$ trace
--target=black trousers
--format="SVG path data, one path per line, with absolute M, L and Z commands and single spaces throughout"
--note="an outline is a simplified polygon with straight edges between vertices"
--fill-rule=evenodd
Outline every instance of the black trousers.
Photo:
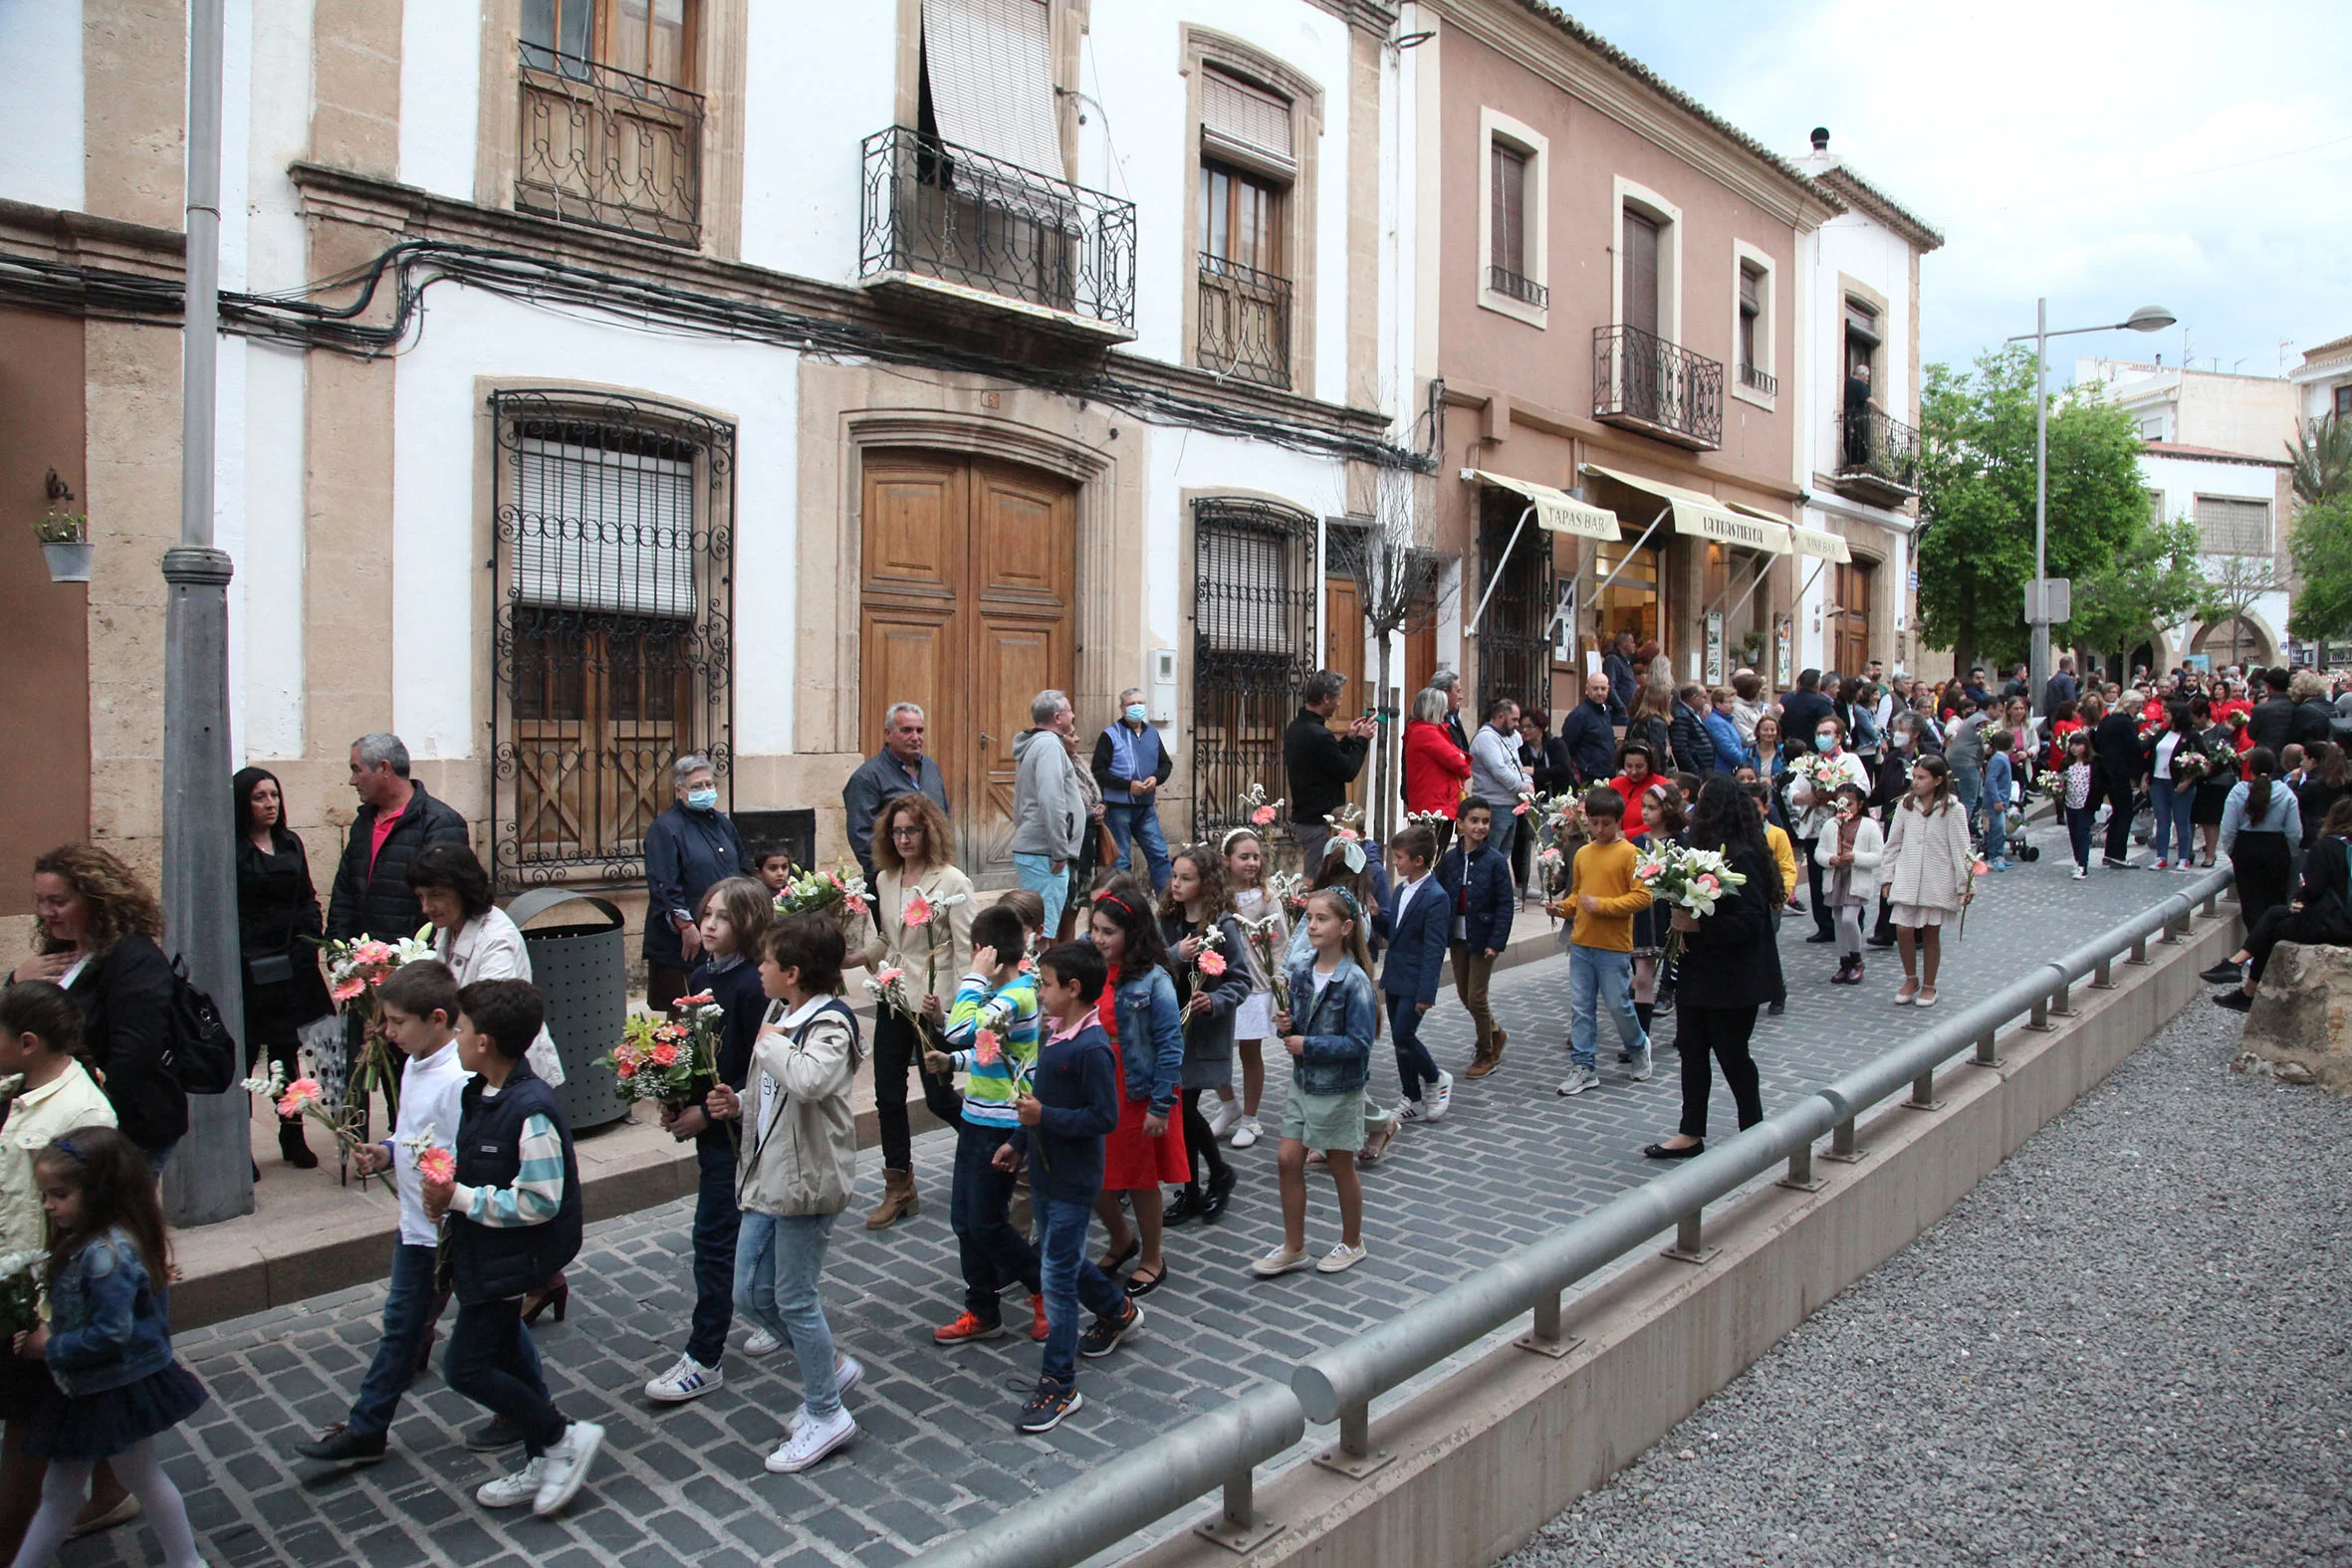
M 1825 940 L 1835 940 L 1834 916 L 1826 898 L 1823 869 L 1815 857 L 1818 838 L 1797 841 L 1797 850 L 1807 870 L 1810 911 L 1817 933 Z
M 2295 910 L 2283 903 L 2273 907 L 2252 924 L 2244 946 L 2250 959 L 2249 971 L 2251 978 L 2259 984 L 2274 948 L 2282 942 L 2304 945 L 2349 946 L 2348 934 L 2340 920 L 2323 918 L 2311 909 Z
M 2288 903 L 2291 874 L 2291 858 L 2283 833 L 2272 831 L 2241 831 L 2236 835 L 2230 855 L 2240 907 L 2240 916 L 2250 934 L 2268 911 Z
M 877 1120 L 885 1170 L 911 1171 L 911 1133 L 906 1109 L 907 1079 L 910 1069 L 919 1067 L 920 1037 L 913 1025 L 894 1009 L 879 1008 L 875 1024 L 873 1062 Z M 960 1127 L 961 1098 L 950 1078 L 938 1078 L 918 1071 L 924 1101 L 934 1116 L 950 1127 Z
M 1203 1171 L 1211 1181 L 1219 1179 L 1229 1167 L 1201 1109 L 1203 1096 L 1213 1091 L 1186 1087 L 1179 1091 L 1189 1171 L 1185 1191 L 1198 1195 Z
M 2131 847 L 2131 832 L 2135 811 L 2135 781 L 2109 775 L 2106 780 L 2107 787 L 2104 796 L 2110 806 L 2110 816 L 2106 834 L 2104 854 L 2109 861 L 2127 860 Z M 2092 800 L 2094 808 L 2099 801 Z
M 1739 1127 L 1744 1130 L 1763 1121 L 1759 1070 L 1751 1056 L 1750 1043 L 1758 1013 L 1758 1007 L 1718 1008 L 1697 1006 L 1686 1002 L 1679 1008 L 1677 1045 L 1681 1060 L 1683 1103 L 1680 1130 L 1684 1137 L 1706 1138 L 1714 1062 L 1719 1062 L 1735 1099 Z

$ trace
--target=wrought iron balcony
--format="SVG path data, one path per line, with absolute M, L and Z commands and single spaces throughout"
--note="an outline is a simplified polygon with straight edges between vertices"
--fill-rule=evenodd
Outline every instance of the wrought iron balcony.
M 699 245 L 699 178 L 704 103 L 699 94 L 526 42 L 520 58 L 520 155 L 515 194 L 516 208 L 571 221 L 625 231 L 688 247 Z
M 1740 384 L 1767 396 L 1777 395 L 1777 378 L 1749 364 L 1742 364 L 1738 371 Z
M 1721 447 L 1725 366 L 1630 325 L 1596 328 L 1594 339 L 1594 418 L 1603 422 L 1638 431 L 1691 449 L 1712 450 Z
M 1201 367 L 1261 384 L 1286 389 L 1291 386 L 1291 320 L 1293 287 L 1290 280 L 1202 252 L 1200 262 L 1196 359 Z
M 901 126 L 864 137 L 859 278 L 871 282 L 927 281 L 1078 323 L 1118 341 L 1134 336 L 1135 205 Z
M 1539 310 L 1547 309 L 1548 290 L 1545 286 L 1521 276 L 1501 266 L 1490 266 L 1488 287 L 1493 292 Z
M 1859 499 L 1895 506 L 1919 494 L 1919 438 L 1917 430 L 1875 409 L 1861 407 L 1847 410 L 1840 419 L 1840 456 L 1835 478 L 1840 490 Z

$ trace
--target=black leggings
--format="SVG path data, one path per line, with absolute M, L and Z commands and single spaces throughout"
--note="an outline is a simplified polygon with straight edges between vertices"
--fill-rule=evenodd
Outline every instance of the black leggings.
M 1200 1107 L 1204 1095 L 1213 1094 L 1213 1090 L 1186 1087 L 1180 1091 L 1184 1132 L 1190 1176 L 1185 1185 L 1187 1194 L 1198 1194 L 1204 1169 L 1211 1180 L 1222 1180 L 1229 1167 Z
M 2341 920 L 2322 918 L 2310 909 L 2296 910 L 2282 904 L 2271 908 L 2252 925 L 2244 945 L 2249 957 L 2249 976 L 2257 984 L 2261 981 L 2274 948 L 2282 942 L 2308 946 L 2352 946 L 2352 932 L 2348 932 Z
M 1810 903 L 1809 913 L 1818 935 L 1825 940 L 1833 940 L 1835 934 L 1834 915 L 1827 901 L 1824 880 L 1824 872 L 1815 855 L 1818 838 L 1801 840 L 1797 846 L 1807 874 Z
M 1763 1121 L 1759 1070 L 1751 1056 L 1750 1043 L 1758 1012 L 1757 1007 L 1723 1008 L 1703 1007 L 1686 1003 L 1680 1008 L 1676 1043 L 1681 1057 L 1683 1104 L 1680 1131 L 1686 1138 L 1705 1139 L 1714 1060 L 1719 1061 L 1736 1103 L 1739 1127 L 1744 1130 Z
M 2283 833 L 2274 831 L 2241 831 L 2235 836 L 2230 856 L 2240 907 L 2240 917 L 2250 933 L 2267 912 L 2288 902 L 2291 879 L 2292 858 Z
M 911 1135 L 906 1106 L 908 1072 L 919 1065 L 920 1039 L 913 1025 L 892 1008 L 880 1008 L 875 1024 L 873 1064 L 878 1129 L 885 1170 L 911 1171 Z M 951 1128 L 960 1126 L 961 1098 L 950 1080 L 918 1071 L 924 1101 L 935 1117 Z

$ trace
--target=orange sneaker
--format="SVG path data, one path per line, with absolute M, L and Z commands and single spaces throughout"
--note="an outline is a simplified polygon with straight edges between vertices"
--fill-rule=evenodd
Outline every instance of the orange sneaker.
M 1046 1299 L 1041 1292 L 1032 1296 L 1033 1312 L 1033 1320 L 1031 1335 L 1033 1342 L 1043 1342 L 1049 1337 L 1049 1320 Z
M 951 1323 L 935 1330 L 933 1336 L 935 1344 L 950 1346 L 1002 1338 L 1006 1331 L 1001 1323 L 985 1322 L 968 1310 L 962 1313 Z

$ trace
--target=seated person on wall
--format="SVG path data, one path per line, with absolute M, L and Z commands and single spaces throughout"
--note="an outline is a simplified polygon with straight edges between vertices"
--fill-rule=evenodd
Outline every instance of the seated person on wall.
M 2217 1004 L 2232 1010 L 2247 1011 L 2273 950 L 2282 942 L 2311 946 L 2352 947 L 2352 798 L 2340 799 L 2329 809 L 2318 838 L 2305 849 L 2301 889 L 2295 901 L 2264 911 L 2238 952 L 2202 975 L 2207 982 L 2232 987 L 2215 998 Z

